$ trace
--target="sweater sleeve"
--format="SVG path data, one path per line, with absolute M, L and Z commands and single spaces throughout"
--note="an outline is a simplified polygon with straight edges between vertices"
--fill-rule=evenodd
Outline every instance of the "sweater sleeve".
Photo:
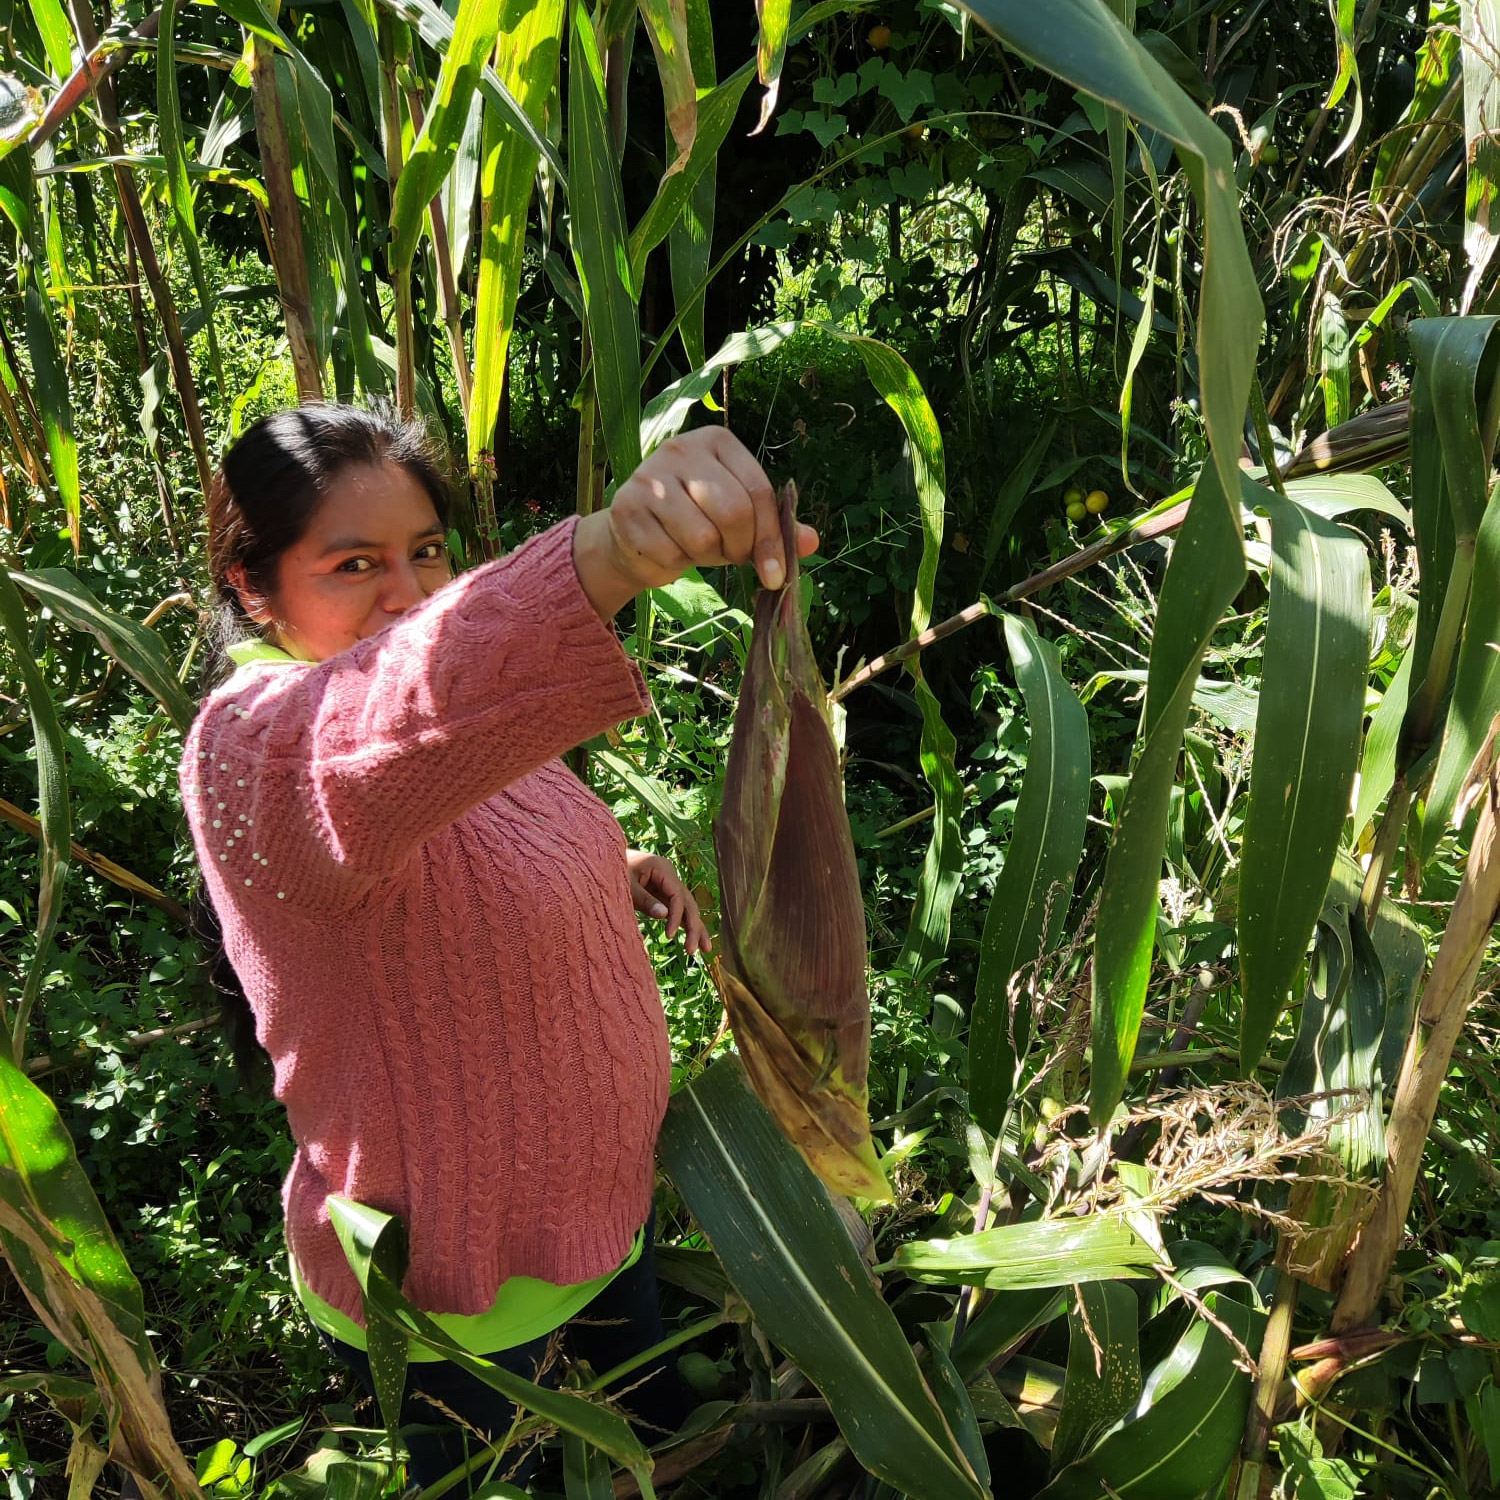
M 222 881 L 237 901 L 251 897 L 347 905 L 408 860 L 425 840 L 469 809 L 581 741 L 650 707 L 643 681 L 580 585 L 572 557 L 574 519 L 527 542 L 510 556 L 464 575 L 376 635 L 317 665 L 255 668 L 238 674 L 208 701 L 189 734 L 182 776 L 184 797 L 200 857 L 212 886 Z

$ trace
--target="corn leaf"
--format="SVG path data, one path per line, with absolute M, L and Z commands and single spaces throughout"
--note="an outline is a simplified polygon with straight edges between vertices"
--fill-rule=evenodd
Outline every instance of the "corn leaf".
M 1121 1219 L 1100 1214 L 1084 1219 L 1057 1219 L 1014 1224 L 954 1238 L 914 1241 L 900 1247 L 882 1269 L 901 1272 L 915 1280 L 936 1284 L 957 1284 L 1013 1291 L 1062 1286 L 1091 1281 L 1149 1277 L 1163 1261 L 1160 1252 Z
M 409 1340 L 429 1348 L 529 1412 L 579 1436 L 637 1473 L 649 1473 L 649 1459 L 623 1417 L 574 1393 L 541 1387 L 465 1350 L 399 1292 L 407 1261 L 405 1229 L 399 1218 L 333 1194 L 328 1199 L 330 1215 L 362 1293 L 368 1329 L 381 1322 L 399 1333 L 403 1341 Z
M 197 1493 L 192 1471 L 173 1439 L 160 1392 L 160 1373 L 146 1335 L 140 1288 L 110 1228 L 54 1104 L 0 1048 L 0 1244 L 18 1282 L 43 1325 L 89 1370 L 113 1430 L 120 1434 L 111 1454 L 151 1485 L 165 1480 L 181 1494 Z M 0 596 L 10 586 L 0 581 Z
M 758 76 L 766 91 L 756 132 L 764 129 L 774 111 L 778 95 L 780 76 L 784 59 L 791 16 L 791 0 L 756 0 L 756 12 L 759 24 L 757 59 Z
M 996 1292 L 978 1315 L 969 1322 L 953 1347 L 954 1367 L 966 1382 L 971 1382 L 997 1358 L 1031 1332 L 1063 1315 L 1067 1295 L 1055 1287 L 1042 1287 L 1025 1290 Z
M 61 0 L 30 0 L 31 15 L 44 46 L 48 63 L 59 82 L 68 79 L 73 70 L 72 53 L 74 35 Z
M 824 1395 L 851 1449 L 866 1469 L 918 1500 L 980 1500 L 985 1492 L 917 1367 L 905 1334 L 880 1296 L 825 1191 L 794 1153 L 751 1093 L 738 1062 L 725 1058 L 676 1094 L 670 1104 L 659 1143 L 663 1162 L 694 1217 L 713 1243 L 726 1272 L 768 1338 L 787 1353 Z
M 682 171 L 693 148 L 698 125 L 698 102 L 686 0 L 638 0 L 638 8 L 654 53 L 661 85 L 669 135 L 676 146 L 676 159 L 667 167 L 667 176 Z
M 1176 767 L 1204 653 L 1217 623 L 1243 583 L 1245 564 L 1237 510 L 1233 520 L 1225 508 L 1216 467 L 1204 465 L 1183 527 L 1175 543 L 1162 589 L 1150 661 L 1140 743 L 1125 802 L 1109 850 L 1099 899 L 1093 977 L 1093 1034 L 1091 1115 L 1097 1127 L 1106 1126 L 1122 1096 L 1143 1013 L 1159 907 L 1158 890 Z
M 678 310 L 680 336 L 690 367 L 700 367 L 706 360 L 704 312 L 705 286 L 710 268 L 717 188 L 717 158 L 723 136 L 713 145 L 713 156 L 696 175 L 691 157 L 685 172 L 693 179 L 687 201 L 673 223 L 669 237 L 669 266 L 674 302 Z M 715 82 L 717 77 L 710 0 L 687 0 L 688 27 L 694 74 L 702 90 Z M 698 135 L 694 143 L 694 156 L 699 155 L 699 142 L 709 140 L 718 128 L 715 116 L 725 108 L 732 93 L 736 111 L 752 72 L 748 65 L 727 82 L 723 100 L 717 87 L 699 100 Z M 735 83 L 743 74 L 743 83 Z
M 1118 1282 L 1101 1281 L 1076 1286 L 1068 1313 L 1069 1349 L 1063 1404 L 1051 1452 L 1051 1469 L 1056 1472 L 1087 1453 L 1103 1433 L 1123 1418 L 1141 1396 L 1142 1384 L 1138 1327 L 1141 1307 L 1134 1291 Z
M 1030 730 L 1026 766 L 1010 839 L 983 928 L 969 1047 L 970 1103 L 975 1119 L 991 1133 L 998 1132 L 1015 1083 L 1017 1066 L 1029 1043 L 1030 1012 L 1024 995 L 1012 1013 L 1008 991 L 1013 975 L 1044 953 L 1066 916 L 1083 847 L 1090 790 L 1090 751 L 1087 715 L 1061 673 L 1055 650 L 1020 616 L 1005 615 L 1002 623 L 1011 660 L 1026 704 Z
M 1269 611 L 1239 883 L 1238 943 L 1242 977 L 1241 1064 L 1248 1071 L 1257 1065 L 1303 961 L 1326 891 L 1347 813 L 1360 751 L 1371 624 L 1370 578 L 1366 545 L 1362 537 L 1266 490 L 1260 502 L 1271 518 L 1273 555 Z
M 92 634 L 113 660 L 151 692 L 180 731 L 187 732 L 197 711 L 193 697 L 183 689 L 168 658 L 163 641 L 155 630 L 103 606 L 76 575 L 65 569 L 44 568 L 10 573 L 13 582 L 72 628 Z
M 441 189 L 456 158 L 468 120 L 470 103 L 478 86 L 479 75 L 495 43 L 501 20 L 502 0 L 461 0 L 448 47 L 420 131 L 405 161 L 393 193 L 390 218 L 392 270 L 400 273 L 411 270 L 426 210 Z
M 641 372 L 638 318 L 619 176 L 616 168 L 607 111 L 602 62 L 586 5 L 574 4 L 569 44 L 568 139 L 573 184 L 569 196 L 571 241 L 588 320 L 594 388 L 614 483 L 620 483 L 640 464 Z
M 526 225 L 539 153 L 533 143 L 510 129 L 488 102 L 483 117 L 480 177 L 482 204 L 475 317 L 474 378 L 467 425 L 468 460 L 472 470 L 493 447 L 524 256 Z M 499 74 L 534 128 L 540 124 L 557 75 L 565 8 L 564 0 L 504 0 L 495 59 Z
M 26 692 L 27 706 L 33 728 L 38 779 L 38 808 L 41 843 L 41 871 L 35 947 L 15 1012 L 10 1018 L 10 1055 L 18 1065 L 23 1059 L 29 1018 L 48 970 L 52 938 L 60 911 L 62 893 L 71 857 L 71 819 L 65 742 L 49 686 L 32 652 L 31 633 L 22 598 L 8 572 L 0 566 L 0 620 Z
M 1038 1500 L 1095 1500 L 1110 1493 L 1133 1500 L 1193 1500 L 1216 1491 L 1239 1447 L 1251 1396 L 1251 1376 L 1236 1365 L 1237 1352 L 1217 1327 L 1198 1316 L 1167 1358 L 1152 1370 L 1133 1409 L 1083 1457 L 1063 1468 L 1038 1495 Z M 1256 1346 L 1263 1316 L 1219 1293 L 1210 1291 L 1203 1300 L 1206 1307 L 1243 1345 Z
M 1459 650 L 1454 687 L 1424 816 L 1422 845 L 1424 862 L 1454 819 L 1462 788 L 1500 709 L 1500 485 L 1494 486 L 1475 542 L 1474 585 Z
M 1414 652 L 1408 648 L 1369 722 L 1361 758 L 1352 829 L 1354 840 L 1359 840 L 1394 783 L 1399 731 L 1407 709 Z

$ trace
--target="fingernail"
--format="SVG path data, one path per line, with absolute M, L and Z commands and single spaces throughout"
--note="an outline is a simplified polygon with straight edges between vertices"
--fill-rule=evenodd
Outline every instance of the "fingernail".
M 762 569 L 762 575 L 764 586 L 772 590 L 782 587 L 785 575 L 783 566 L 779 560 L 772 558 L 766 560 Z
M 652 908 L 651 913 L 655 918 L 662 918 L 668 915 L 668 908 L 664 905 L 660 903 L 655 903 Z

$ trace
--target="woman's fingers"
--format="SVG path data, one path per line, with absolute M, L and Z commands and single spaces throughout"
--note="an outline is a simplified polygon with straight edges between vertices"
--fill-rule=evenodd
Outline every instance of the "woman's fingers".
M 778 505 L 773 487 L 757 460 L 733 434 L 722 428 L 716 430 L 723 434 L 717 450 L 719 458 L 726 470 L 735 476 L 748 502 L 752 545 L 732 561 L 753 560 L 761 585 L 769 589 L 780 588 L 785 580 L 787 563 L 781 529 Z

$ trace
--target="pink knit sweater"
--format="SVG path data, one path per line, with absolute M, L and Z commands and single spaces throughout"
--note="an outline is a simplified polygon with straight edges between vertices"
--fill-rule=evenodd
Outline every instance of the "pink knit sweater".
M 632 911 L 623 834 L 608 810 L 554 757 L 650 705 L 642 680 L 584 594 L 572 562 L 573 522 L 561 523 L 502 560 L 468 573 L 377 635 L 318 665 L 244 667 L 207 700 L 189 735 L 180 779 L 193 836 L 230 959 L 248 994 L 297 1148 L 283 1191 L 289 1246 L 314 1293 L 356 1319 L 361 1301 L 326 1212 L 325 1196 L 338 1193 L 402 1216 L 411 1232 L 407 1294 L 428 1311 L 481 1312 L 515 1273 L 572 1285 L 615 1268 L 650 1209 L 655 1141 L 669 1091 L 669 1050 L 659 995 Z

